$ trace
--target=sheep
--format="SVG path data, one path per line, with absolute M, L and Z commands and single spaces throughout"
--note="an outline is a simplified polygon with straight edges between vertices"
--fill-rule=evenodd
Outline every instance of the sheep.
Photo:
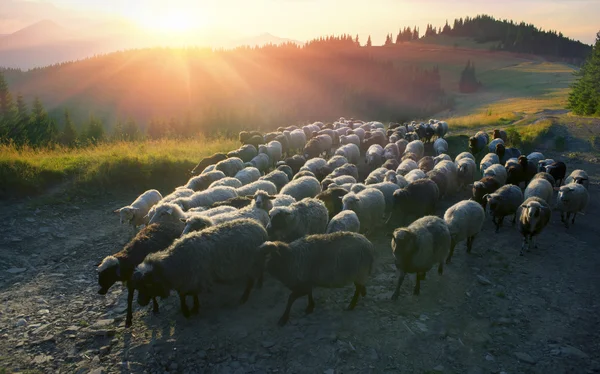
M 395 142 L 398 147 L 399 151 L 399 155 L 401 156 L 405 153 L 408 142 L 406 139 L 401 139 Z
M 400 163 L 398 160 L 394 159 L 389 159 L 391 160 L 386 160 L 382 166 L 384 168 L 394 171 L 399 167 Z
M 433 128 L 435 134 L 438 138 L 442 138 L 447 134 L 448 130 L 448 126 L 447 122 L 443 121 L 442 121 L 432 124 L 432 130 Z
M 467 240 L 467 253 L 471 253 L 473 242 L 477 234 L 481 231 L 485 217 L 485 212 L 482 206 L 474 200 L 463 200 L 447 209 L 444 215 L 444 220 L 448 227 L 451 238 L 451 242 L 449 254 L 446 260 L 446 264 L 450 264 L 454 251 L 456 245 L 464 240 Z
M 385 160 L 397 160 L 400 158 L 400 154 L 398 146 L 394 143 L 388 143 L 384 148 L 384 155 L 383 155 Z
M 390 170 L 385 174 L 384 178 L 384 182 L 390 182 L 395 184 L 402 188 L 406 187 L 408 185 L 408 181 L 401 175 L 392 170 Z
M 333 172 L 329 174 L 326 178 L 334 178 L 345 175 L 351 176 L 355 178 L 357 180 L 359 179 L 358 172 L 358 168 L 353 164 L 346 164 L 334 169 L 334 171 Z
M 275 197 L 272 201 L 273 208 L 283 206 L 289 206 L 296 202 L 296 201 L 292 196 L 281 194 L 276 194 Z
M 494 153 L 487 153 L 482 159 L 480 163 L 480 170 L 482 174 L 482 176 L 486 169 L 495 164 L 499 164 L 499 156 Z
M 539 178 L 547 180 L 553 187 L 556 183 L 556 180 L 550 174 L 546 172 L 538 172 L 532 179 L 532 181 Z
M 507 170 L 512 166 L 517 166 L 519 165 L 518 158 L 511 158 L 505 161 L 504 165 Z
M 288 165 L 284 164 L 280 164 L 276 169 L 276 171 L 280 171 L 286 174 L 288 180 L 292 180 L 294 176 L 294 174 L 292 168 Z
M 285 310 L 278 323 L 281 327 L 287 323 L 292 305 L 300 297 L 308 295 L 308 305 L 304 313 L 309 314 L 313 312 L 315 305 L 312 293 L 314 287 L 340 288 L 350 283 L 355 283 L 355 292 L 347 310 L 353 310 L 357 303 L 359 295 L 366 296 L 365 284 L 372 271 L 375 256 L 373 244 L 362 235 L 351 232 L 337 232 L 329 234 L 311 235 L 297 240 L 289 244 L 278 242 L 266 242 L 261 247 L 261 251 L 269 253 L 269 259 L 267 265 L 267 271 L 292 291 L 288 299 Z
M 354 211 L 348 210 L 344 210 L 339 213 L 332 218 L 329 222 L 325 233 L 330 234 L 336 232 L 353 232 L 358 233 L 360 230 L 360 222 L 358 217 Z
M 407 227 L 399 228 L 394 230 L 391 245 L 395 259 L 395 264 L 400 273 L 394 294 L 392 296 L 392 300 L 397 300 L 399 296 L 399 291 L 402 284 L 407 273 L 416 273 L 416 282 L 413 293 L 415 295 L 420 295 L 420 281 L 424 279 L 427 272 L 436 264 L 438 264 L 438 274 L 443 275 L 444 261 L 447 257 L 449 253 L 451 244 L 451 238 L 449 229 L 445 221 L 438 217 L 434 216 L 426 216 L 417 220 Z
M 396 171 L 398 174 L 405 175 L 409 173 L 410 171 L 418 168 L 418 164 L 415 161 L 411 159 L 405 159 L 407 160 L 402 161 Z
M 355 128 L 355 129 L 348 133 L 349 134 L 354 134 L 358 136 L 360 140 L 360 144 L 357 145 L 359 148 L 363 141 L 364 141 L 366 133 L 366 132 L 364 129 L 360 128 Z
M 584 170 L 578 169 L 572 172 L 565 180 L 565 185 L 572 183 L 577 183 L 583 185 L 586 189 L 587 190 L 589 186 L 589 179 L 588 175 Z
M 439 199 L 445 196 L 447 191 L 448 183 L 448 179 L 445 174 L 445 173 L 439 170 L 432 170 L 426 173 L 428 178 L 434 182 L 438 188 L 439 195 Z
M 285 172 L 279 170 L 275 170 L 270 173 L 266 175 L 259 178 L 259 180 L 264 180 L 273 183 L 276 187 L 279 192 L 290 180 Z
M 259 153 L 258 155 L 254 157 L 251 161 L 245 164 L 248 167 L 253 167 L 257 169 L 261 172 L 261 174 L 266 172 L 272 164 L 268 154 L 264 153 Z
M 415 130 L 421 139 L 425 139 L 426 142 L 430 142 L 432 137 L 435 135 L 435 130 L 431 127 L 429 123 L 426 124 L 422 123 L 418 125 L 417 125 L 415 129 Z
M 321 181 L 335 169 L 348 163 L 347 159 L 345 157 L 337 155 L 338 156 L 334 156 L 328 160 L 326 165 L 318 169 L 316 173 L 317 179 L 321 180 Z
M 304 176 L 297 179 L 292 180 L 281 189 L 280 193 L 289 195 L 293 197 L 298 201 L 299 201 L 307 197 L 314 197 L 321 192 L 321 186 L 319 182 L 316 178 L 309 176 Z
M 275 184 L 267 180 L 258 180 L 242 187 L 235 190 L 239 196 L 244 196 L 253 195 L 259 190 L 265 191 L 270 194 L 277 194 L 277 188 Z
M 524 197 L 520 187 L 513 185 L 506 185 L 501 187 L 493 193 L 484 196 L 487 202 L 492 220 L 496 227 L 495 233 L 498 232 L 503 223 L 504 217 L 513 214 L 513 224 L 516 224 L 516 216 L 519 206 L 523 203 Z
M 501 138 L 497 138 L 493 140 L 488 144 L 489 153 L 490 152 L 494 153 L 496 149 L 496 145 L 501 144 L 505 145 L 504 144 L 504 142 Z
M 360 148 L 354 144 L 345 144 L 337 149 L 334 154 L 339 155 L 345 157 L 348 161 L 349 163 L 354 164 L 358 164 L 360 160 Z
M 224 172 L 225 176 L 234 177 L 236 174 L 238 172 L 244 168 L 244 162 L 239 158 L 235 157 L 233 158 L 229 158 L 220 162 L 216 164 L 215 169 Z
M 360 147 L 363 152 L 365 152 L 373 145 L 378 145 L 382 147 L 383 149 L 388 142 L 384 132 L 374 131 L 372 131 L 370 136 L 367 136 L 369 133 L 366 134 L 363 142 Z
M 530 197 L 534 196 L 542 199 L 550 205 L 553 194 L 553 185 L 545 179 L 541 178 L 533 179 L 527 186 L 524 192 L 524 199 L 526 200 Z
M 406 133 L 404 138 L 406 138 L 404 139 L 410 142 L 415 141 L 416 141 L 420 139 L 419 135 L 415 132 L 414 131 L 410 131 Z
M 476 161 L 474 156 L 471 153 L 467 152 L 461 152 L 461 153 L 457 155 L 454 161 L 457 162 L 462 159 L 465 158 L 469 158 L 473 160 L 474 161 Z
M 561 212 L 561 220 L 567 229 L 569 228 L 569 219 L 572 212 L 573 216 L 571 223 L 574 224 L 576 216 L 578 212 L 583 212 L 587 206 L 589 199 L 589 194 L 584 185 L 576 183 L 571 183 L 560 187 L 558 195 L 556 208 Z M 566 214 L 566 220 L 565 217 L 565 212 Z
M 314 158 L 319 157 L 324 154 L 328 156 L 331 150 L 333 143 L 332 138 L 328 135 L 317 135 L 317 136 L 309 140 L 305 146 L 303 152 L 304 156 L 307 160 Z
M 231 177 L 226 177 L 215 181 L 209 185 L 208 189 L 221 186 L 226 186 L 234 188 L 238 188 L 242 186 L 242 182 L 238 179 Z
M 404 177 L 408 183 L 412 183 L 417 180 L 427 178 L 427 174 L 423 171 L 420 169 L 415 169 L 413 170 L 412 170 L 404 176 Z
M 236 150 L 227 153 L 227 157 L 230 158 L 236 157 L 240 158 L 243 162 L 248 162 L 252 160 L 258 153 L 258 151 L 254 145 L 250 144 L 246 144 Z M 221 161 L 223 160 L 218 160 Z
M 532 162 L 536 165 L 538 165 L 540 161 L 544 160 L 545 158 L 545 157 L 542 153 L 538 152 L 533 152 L 528 155 L 527 154 L 527 159 Z
M 258 131 L 241 131 L 238 136 L 240 143 L 244 144 L 248 142 L 253 136 L 260 136 L 262 139 L 263 135 Z
M 201 191 L 208 189 L 210 185 L 214 182 L 226 177 L 226 175 L 220 171 L 217 170 L 209 172 L 190 178 L 184 188 L 191 189 L 196 192 Z
M 210 209 L 218 207 L 227 206 L 233 207 L 239 209 L 249 205 L 252 201 L 252 199 L 246 196 L 235 196 L 237 197 L 230 198 L 222 201 L 216 202 L 209 207 Z M 192 212 L 193 209 L 188 210 Z
M 483 175 L 485 177 L 492 177 L 496 179 L 501 186 L 505 184 L 506 184 L 507 178 L 507 172 L 505 168 L 501 165 L 499 164 L 494 164 L 484 170 Z
M 219 224 L 223 222 L 236 220 L 237 219 L 253 219 L 260 223 L 263 227 L 267 227 L 270 221 L 269 211 L 274 208 L 273 200 L 275 200 L 276 196 L 268 194 L 266 191 L 260 190 L 254 193 L 251 204 L 241 209 L 216 215 L 211 216 L 212 222 L 215 224 Z M 187 233 L 185 229 L 183 234 Z
M 306 160 L 303 156 L 299 155 L 294 155 L 294 156 L 286 158 L 284 161 L 284 165 L 286 165 L 291 168 L 292 174 L 290 177 L 290 180 L 293 176 L 294 173 L 295 175 L 306 162 Z M 280 164 L 280 166 L 278 168 L 282 166 Z
M 458 184 L 457 175 L 457 167 L 455 163 L 451 161 L 445 160 L 435 165 L 433 170 L 438 170 L 444 173 L 447 180 L 447 184 L 446 193 L 453 194 L 457 191 Z
M 213 164 L 206 167 L 206 168 L 202 170 L 200 174 L 203 174 L 217 170 L 216 169 L 216 164 Z
M 118 213 L 120 217 L 120 223 L 122 224 L 126 223 L 131 224 L 134 234 L 137 227 L 148 222 L 146 217 L 152 207 L 162 200 L 162 196 L 159 191 L 153 189 L 146 191 L 136 198 L 130 205 L 114 210 L 114 213 Z
M 403 224 L 406 222 L 411 222 L 426 215 L 434 214 L 437 201 L 439 200 L 439 189 L 434 181 L 427 179 L 421 179 L 409 184 L 404 188 L 399 189 L 394 192 L 394 201 L 391 218 L 396 222 Z
M 357 215 L 361 224 L 361 233 L 371 232 L 382 223 L 386 209 L 385 195 L 380 190 L 373 188 L 366 188 L 366 189 L 357 193 L 352 192 L 347 194 L 342 198 L 343 210 L 353 210 Z
M 340 136 L 340 143 L 341 145 L 350 144 L 354 144 L 360 147 L 361 141 L 360 137 L 356 134 L 346 134 L 348 135 L 344 135 Z
M 328 216 L 330 220 L 336 215 L 343 210 L 342 198 L 346 195 L 349 191 L 343 188 L 337 186 L 333 186 L 316 195 L 316 199 L 321 200 L 325 205 L 328 211 Z
M 244 142 L 241 144 L 245 145 L 248 144 L 253 145 L 257 150 L 261 144 L 264 143 L 264 137 L 261 135 L 253 135 Z
M 516 148 L 506 148 L 504 144 L 497 144 L 496 146 L 495 153 L 498 155 L 499 159 L 499 163 L 506 166 L 505 164 L 508 159 L 513 158 L 517 158 L 521 156 L 521 152 Z
M 237 190 L 231 187 L 226 187 L 216 187 L 211 189 L 194 193 L 192 196 L 185 198 L 180 198 L 172 201 L 173 203 L 178 205 L 184 210 L 188 210 L 195 207 L 207 207 L 218 201 L 222 201 L 237 196 Z
M 485 149 L 489 141 L 489 137 L 485 132 L 481 132 L 481 131 L 476 133 L 473 137 L 469 138 L 469 151 L 474 155 L 478 154 L 483 150 Z
M 372 184 L 383 182 L 386 174 L 389 170 L 385 168 L 381 167 L 374 170 L 370 173 L 369 174 L 365 180 L 365 184 L 367 185 Z
M 422 141 L 420 140 L 414 140 L 410 142 L 409 142 L 406 147 L 405 149 L 405 153 L 412 153 L 416 154 L 418 159 L 422 158 L 424 154 L 424 145 Z
M 472 183 L 474 179 L 477 167 L 475 161 L 470 158 L 463 158 L 456 162 L 457 170 L 457 175 L 458 185 L 460 189 Z
M 380 183 L 372 184 L 368 185 L 362 184 L 355 184 L 350 188 L 350 192 L 357 193 L 361 192 L 367 188 L 374 188 L 382 192 L 384 196 L 386 208 L 385 209 L 385 213 L 388 214 L 392 211 L 394 203 L 394 192 L 401 188 L 398 184 L 390 182 L 382 182 Z
M 326 135 L 330 137 L 332 141 L 332 146 L 337 146 L 339 143 L 339 137 L 338 132 L 332 129 L 325 128 L 317 132 L 317 135 Z
M 433 160 L 434 166 L 443 161 L 452 161 L 452 159 L 449 155 L 445 154 L 441 154 L 433 158 Z
M 448 152 L 448 145 L 447 141 L 441 138 L 439 138 L 434 141 L 433 148 L 436 155 L 444 154 Z
M 284 131 L 283 133 L 286 137 L 288 139 L 289 149 L 290 152 L 298 152 L 304 149 L 307 139 L 306 135 L 301 129 L 296 129 L 291 131 Z
M 529 183 L 529 182 L 537 172 L 537 165 L 532 162 L 527 160 L 526 156 L 519 156 L 518 161 L 518 165 L 506 168 L 507 172 L 507 178 L 506 183 L 509 184 L 520 185 L 521 182 Z
M 551 217 L 551 210 L 549 204 L 542 199 L 534 196 L 527 198 L 521 206 L 521 210 L 518 227 L 520 232 L 523 236 L 523 242 L 520 251 L 520 256 L 524 256 L 524 250 L 530 251 L 530 245 L 533 244 L 537 249 L 537 244 L 535 241 L 535 236 L 539 235 L 541 232 L 549 222 Z
M 105 295 L 113 284 L 119 281 L 123 283 L 127 288 L 128 292 L 127 299 L 127 307 L 125 327 L 130 327 L 132 324 L 132 305 L 134 290 L 130 281 L 135 267 L 141 263 L 147 255 L 163 250 L 172 244 L 174 240 L 180 236 L 181 232 L 181 226 L 177 224 L 165 223 L 160 224 L 152 224 L 145 227 L 120 251 L 104 258 L 97 268 L 99 287 L 98 294 Z M 159 309 L 156 299 L 153 297 L 153 312 L 157 313 Z
M 417 165 L 419 169 L 426 173 L 432 170 L 433 170 L 434 164 L 434 158 L 431 156 L 425 156 L 419 160 Z
M 206 216 L 202 215 L 196 215 L 198 216 L 193 216 L 186 219 L 180 219 L 185 223 L 185 227 L 180 236 L 182 237 L 186 235 L 191 232 L 201 231 L 207 228 L 214 226 L 215 224 L 211 217 Z
M 187 318 L 192 314 L 196 314 L 199 308 L 198 293 L 212 288 L 213 283 L 232 283 L 239 279 L 245 279 L 247 283 L 241 299 L 241 304 L 247 301 L 255 279 L 261 284 L 265 258 L 259 248 L 268 238 L 267 233 L 263 227 L 254 220 L 241 219 L 213 226 L 201 231 L 191 233 L 177 240 L 164 251 L 151 254 L 137 267 L 132 277 L 133 286 L 138 290 L 138 303 L 143 306 L 149 302 L 149 298 L 159 296 L 166 299 L 171 289 L 178 291 L 182 313 Z M 189 311 L 185 298 L 188 294 L 193 296 L 193 307 Z
M 192 169 L 191 174 L 196 174 L 202 171 L 209 166 L 213 164 L 215 164 L 226 159 L 227 159 L 227 155 L 223 153 L 216 153 L 211 156 L 207 157 L 203 159 Z
M 338 185 L 346 184 L 348 183 L 353 184 L 357 183 L 356 179 L 355 178 L 351 176 L 344 175 L 339 177 L 333 178 L 327 178 L 322 181 L 321 186 L 322 184 L 322 189 L 323 191 L 327 189 L 331 184 Z
M 296 180 L 302 177 L 310 177 L 314 178 L 318 180 L 318 179 L 315 174 L 308 170 L 303 170 L 294 175 L 293 180 L 291 181 Z
M 546 159 L 538 161 L 538 171 L 540 172 L 544 172 L 546 171 L 545 167 L 554 163 L 556 161 L 552 159 Z
M 233 212 L 238 210 L 239 208 L 233 206 L 227 205 L 222 205 L 210 208 L 203 211 L 199 211 L 195 214 L 188 217 L 208 217 L 208 218 L 222 214 L 229 213 Z M 188 214 L 195 211 L 195 209 L 201 209 L 199 208 L 194 208 L 187 212 Z M 250 204 L 252 201 L 250 198 Z M 181 221 L 184 222 L 184 220 Z
M 504 143 L 508 143 L 508 139 L 506 131 L 499 129 L 494 129 L 493 132 L 493 138 L 496 139 L 502 139 Z
M 384 157 L 384 148 L 378 144 L 374 144 L 369 147 L 366 153 L 365 157 L 365 161 L 370 170 L 373 170 L 381 166 L 385 160 Z
M 273 166 L 282 159 L 283 152 L 282 145 L 279 141 L 274 140 L 264 145 L 260 145 L 258 149 L 259 153 L 267 154 L 271 163 L 270 167 Z
M 309 171 L 316 175 L 319 169 L 320 169 L 327 166 L 327 160 L 317 157 L 318 158 L 313 158 L 307 161 L 299 170 L 300 171 Z
M 472 199 L 481 205 L 485 211 L 487 204 L 487 200 L 486 196 L 498 190 L 502 185 L 495 177 L 487 176 L 474 183 L 472 189 Z
M 560 162 L 555 162 L 545 167 L 545 171 L 551 175 L 556 181 L 559 188 L 562 184 L 563 180 L 565 179 L 567 168 L 565 163 L 558 161 Z
M 324 233 L 327 227 L 328 219 L 328 211 L 324 203 L 320 200 L 312 198 L 305 198 L 291 205 L 282 207 L 274 207 L 269 214 L 271 220 L 267 227 L 267 231 L 271 239 L 280 241 L 291 242 L 301 237 L 308 235 Z
M 257 168 L 253 167 L 246 167 L 235 174 L 234 178 L 238 179 L 242 184 L 242 186 L 247 185 L 256 181 L 261 177 L 261 173 Z

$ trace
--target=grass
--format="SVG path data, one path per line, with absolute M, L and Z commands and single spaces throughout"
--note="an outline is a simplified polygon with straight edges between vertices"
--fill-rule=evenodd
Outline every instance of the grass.
M 171 188 L 183 183 L 189 177 L 189 172 L 199 160 L 216 152 L 228 151 L 239 147 L 237 140 L 227 139 L 206 140 L 202 139 L 180 141 L 172 140 L 147 141 L 136 143 L 110 143 L 84 148 L 71 149 L 59 147 L 52 149 L 44 149 L 38 150 L 30 148 L 19 149 L 9 145 L 0 146 L 0 198 L 29 196 L 45 192 L 54 187 L 66 185 L 67 191 L 82 193 L 94 193 L 117 189 L 137 191 L 147 188 Z
M 531 124 L 518 126 L 511 126 L 506 128 L 508 138 L 508 142 L 510 146 L 518 148 L 526 152 L 531 152 L 535 147 L 538 144 L 551 133 L 551 129 L 554 123 L 551 119 L 542 119 Z

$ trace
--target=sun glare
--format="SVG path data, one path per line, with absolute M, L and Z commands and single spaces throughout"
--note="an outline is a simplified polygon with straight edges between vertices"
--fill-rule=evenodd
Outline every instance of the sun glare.
M 148 12 L 138 15 L 137 22 L 143 27 L 150 30 L 155 31 L 169 33 L 182 33 L 190 31 L 200 26 L 198 17 L 193 17 L 183 9 L 170 9 L 163 12 Z

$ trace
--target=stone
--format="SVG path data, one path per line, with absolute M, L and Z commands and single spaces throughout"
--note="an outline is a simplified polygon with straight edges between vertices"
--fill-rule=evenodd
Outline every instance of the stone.
M 103 356 L 109 353 L 111 348 L 110 346 L 101 346 L 99 350 L 99 354 Z
M 514 352 L 515 356 L 518 360 L 532 365 L 536 363 L 536 361 L 528 354 L 520 352 Z
M 589 356 L 585 353 L 577 348 L 570 346 L 560 347 L 560 352 L 562 355 L 573 356 L 581 358 L 588 358 Z
M 423 332 L 427 332 L 428 330 L 427 326 L 424 324 L 419 322 L 415 322 L 415 324 L 419 329 L 420 330 Z
M 30 217 L 28 217 L 24 219 L 26 220 L 26 221 L 31 223 L 35 222 L 35 219 Z
M 113 319 L 103 319 L 99 320 L 90 327 L 96 329 L 105 328 L 113 324 L 115 320 Z
M 274 346 L 275 344 L 275 342 L 271 341 L 264 341 L 263 340 L 262 345 L 264 348 L 269 348 Z
M 67 327 L 63 332 L 67 334 L 74 334 L 76 333 L 81 329 L 77 326 L 75 326 L 74 325 Z
M 433 371 L 438 372 L 443 372 L 444 370 L 444 369 L 443 365 L 439 364 L 441 365 L 438 365 L 432 369 Z
M 485 360 L 488 361 L 494 361 L 495 359 L 492 355 L 488 353 L 487 355 L 486 353 Z
M 41 354 L 36 356 L 35 356 L 32 361 L 32 364 L 43 364 L 45 363 L 53 360 L 53 358 L 54 357 L 42 354 Z
M 490 285 L 493 283 L 490 280 L 480 275 L 477 275 L 477 279 L 480 284 L 485 285 Z
M 16 327 L 20 327 L 25 326 L 27 325 L 27 321 L 26 320 L 21 318 L 22 319 L 17 320 L 17 322 L 15 324 Z
M 24 268 L 10 268 L 12 269 L 8 269 L 5 271 L 11 274 L 18 274 L 26 271 L 28 269 Z
M 42 309 L 38 311 L 38 314 L 41 315 L 46 315 L 50 313 L 49 309 Z
M 106 369 L 105 371 L 104 367 L 99 367 L 89 371 L 88 374 L 104 374 L 106 373 Z
M 206 351 L 202 350 L 201 350 L 199 351 L 198 351 L 196 355 L 197 355 L 197 357 L 201 359 L 205 359 L 207 358 L 207 354 Z

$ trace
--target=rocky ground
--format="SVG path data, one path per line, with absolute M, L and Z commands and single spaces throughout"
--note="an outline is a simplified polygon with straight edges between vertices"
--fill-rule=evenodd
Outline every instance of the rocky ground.
M 289 291 L 267 275 L 263 289 L 255 291 L 246 305 L 236 305 L 244 285 L 216 287 L 210 295 L 201 295 L 201 314 L 188 320 L 181 316 L 177 296 L 160 302 L 160 315 L 153 315 L 149 309 L 136 307 L 133 328 L 124 329 L 125 291 L 116 284 L 105 297 L 98 295 L 95 265 L 105 256 L 120 250 L 128 238 L 128 231 L 111 211 L 131 201 L 135 196 L 120 196 L 112 200 L 92 201 L 76 200 L 68 204 L 44 205 L 36 200 L 0 204 L 0 351 L 0 372 L 149 373 L 368 373 L 396 372 L 419 373 L 600 373 L 600 300 L 600 285 L 599 220 L 600 212 L 599 159 L 570 158 L 564 153 L 570 169 L 583 168 L 593 175 L 588 211 L 567 231 L 556 214 L 538 241 L 540 247 L 520 258 L 520 234 L 509 223 L 496 235 L 491 222 L 487 220 L 470 256 L 465 253 L 464 243 L 458 246 L 452 263 L 441 277 L 431 270 L 422 286 L 421 296 L 413 296 L 414 275 L 406 279 L 397 302 L 390 301 L 396 279 L 388 232 L 371 238 L 376 245 L 377 261 L 366 295 L 353 312 L 343 311 L 352 296 L 353 286 L 337 290 L 319 289 L 315 292 L 316 308 L 312 315 L 304 316 L 305 299 L 300 299 L 293 308 L 289 324 L 281 329 L 276 323 L 285 306 Z M 464 196 L 442 202 L 437 212 L 441 216 L 446 208 Z

